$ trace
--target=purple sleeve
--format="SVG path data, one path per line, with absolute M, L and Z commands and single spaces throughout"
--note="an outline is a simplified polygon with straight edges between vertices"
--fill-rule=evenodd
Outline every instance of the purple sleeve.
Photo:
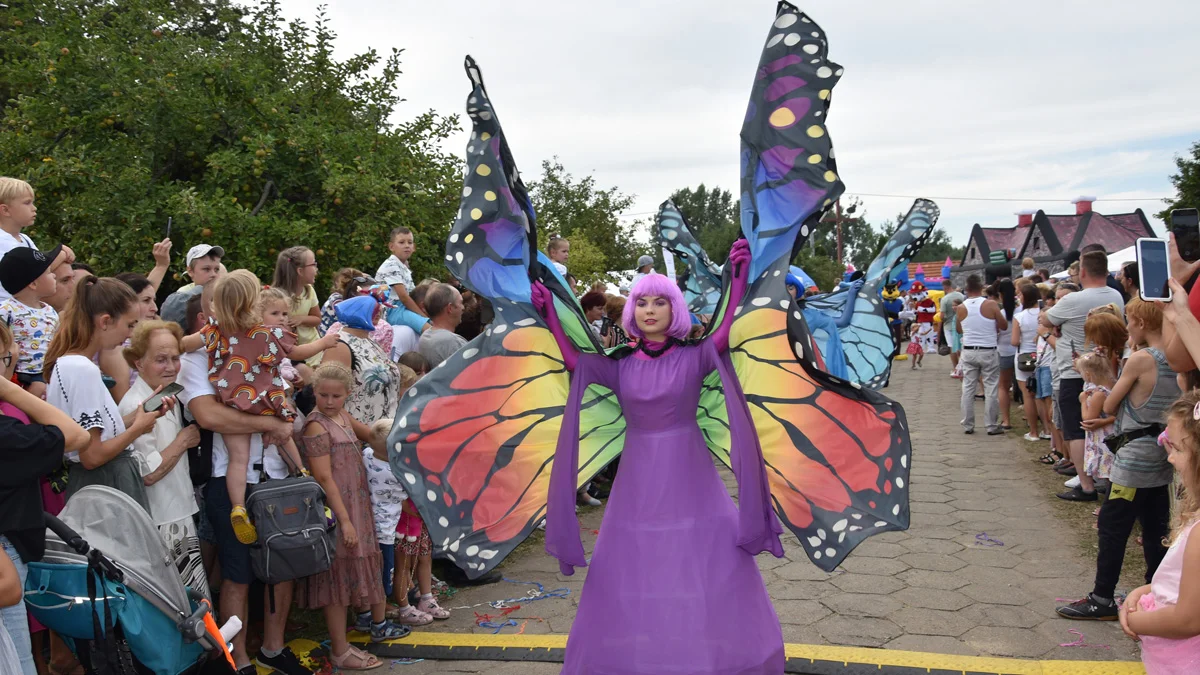
M 565 365 L 568 371 L 574 371 L 578 360 L 579 352 L 572 342 L 565 334 L 552 299 L 546 304 L 546 309 L 543 316 L 551 333 L 554 337 L 562 354 Z
M 748 271 L 748 265 L 742 265 L 742 271 L 740 275 L 734 277 L 731 282 L 730 294 L 728 303 L 720 324 L 714 332 L 708 338 L 714 345 L 718 354 L 724 353 L 728 349 L 731 327 L 735 317 L 735 310 L 744 298 L 747 282 L 745 275 Z
M 578 445 L 580 412 L 583 395 L 588 386 L 591 369 L 591 359 L 585 358 L 579 361 L 572 375 L 568 402 L 564 409 L 551 472 L 547 509 L 545 536 L 545 549 L 548 554 L 558 559 L 561 573 L 566 576 L 573 575 L 575 567 L 582 567 L 587 565 L 575 511 L 578 469 Z
M 784 557 L 780 539 L 783 529 L 773 510 L 769 485 L 762 451 L 749 409 L 728 355 L 714 351 L 708 352 L 706 360 L 719 371 L 723 386 L 730 429 L 730 460 L 738 487 L 738 505 L 739 515 L 737 544 L 753 556 L 766 550 L 777 557 Z

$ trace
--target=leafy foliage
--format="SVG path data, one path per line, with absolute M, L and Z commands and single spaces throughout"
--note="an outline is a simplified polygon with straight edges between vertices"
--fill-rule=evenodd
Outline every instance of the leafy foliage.
M 1176 190 L 1176 196 L 1173 200 L 1169 200 L 1169 206 L 1156 215 L 1166 223 L 1170 224 L 1170 211 L 1175 209 L 1200 207 L 1200 141 L 1191 145 L 1190 156 L 1177 156 L 1175 160 L 1178 173 L 1171 176 L 1171 181 Z
M 84 260 L 106 273 L 148 268 L 151 243 L 162 238 L 167 217 L 172 217 L 176 280 L 183 270 L 182 251 L 202 241 L 224 246 L 231 266 L 245 267 L 269 281 L 277 249 L 301 243 L 315 250 L 324 287 L 336 264 L 373 271 L 385 256 L 388 230 L 401 224 L 415 230 L 418 246 L 412 261 L 415 276 L 444 276 L 442 249 L 460 197 L 460 161 L 440 151 L 438 144 L 457 128 L 457 119 L 427 112 L 399 125 L 390 121 L 399 102 L 400 49 L 382 57 L 373 49 L 340 62 L 333 57 L 335 36 L 320 13 L 313 24 L 283 21 L 276 0 L 249 9 L 221 0 L 27 0 L 12 2 L 0 19 L 0 174 L 25 177 L 38 191 L 39 220 L 31 234 L 43 246 L 67 240 Z
M 581 283 L 587 284 L 607 278 L 607 272 L 633 269 L 638 257 L 648 250 L 646 246 L 637 242 L 634 235 L 639 223 L 622 221 L 618 216 L 633 204 L 634 197 L 621 193 L 617 188 L 598 189 L 593 175 L 577 178 L 567 172 L 556 157 L 553 161 L 544 161 L 540 178 L 528 186 L 538 221 L 539 248 L 544 250 L 550 238 L 555 235 L 569 239 L 571 248 L 568 269 Z

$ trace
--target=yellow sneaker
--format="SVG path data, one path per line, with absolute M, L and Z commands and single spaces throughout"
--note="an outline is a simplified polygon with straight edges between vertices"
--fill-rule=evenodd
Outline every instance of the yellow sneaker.
M 257 534 L 256 529 L 251 522 L 244 506 L 234 506 L 231 512 L 230 519 L 235 535 L 239 542 L 249 545 L 257 542 Z

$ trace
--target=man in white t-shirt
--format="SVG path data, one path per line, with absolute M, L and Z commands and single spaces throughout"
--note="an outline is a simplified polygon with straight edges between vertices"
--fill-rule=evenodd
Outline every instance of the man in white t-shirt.
M 277 479 L 287 477 L 288 471 L 274 444 L 269 444 L 264 451 L 264 438 L 279 444 L 293 433 L 293 425 L 277 417 L 257 415 L 240 412 L 221 403 L 208 379 L 209 362 L 204 349 L 182 355 L 177 382 L 185 388 L 177 399 L 203 429 L 213 432 L 211 479 L 204 488 L 204 508 L 216 535 L 223 582 L 220 589 L 221 621 L 237 614 L 247 626 L 249 585 L 255 580 L 250 563 L 250 547 L 239 542 L 233 532 L 229 517 L 232 507 L 225 481 L 228 464 L 228 453 L 221 433 L 251 433 L 250 460 L 246 478 L 247 484 L 257 484 L 262 477 Z M 312 675 L 286 646 L 284 631 L 292 599 L 293 582 L 273 585 L 275 614 L 270 613 L 271 601 L 267 598 L 263 642 L 254 662 L 287 675 Z M 242 629 L 232 640 L 239 675 L 248 675 L 255 672 L 246 649 L 246 630 Z M 191 318 L 189 333 L 198 331 L 204 320 L 204 313 Z M 211 301 L 211 288 L 216 284 L 209 284 L 204 292 L 203 307 Z

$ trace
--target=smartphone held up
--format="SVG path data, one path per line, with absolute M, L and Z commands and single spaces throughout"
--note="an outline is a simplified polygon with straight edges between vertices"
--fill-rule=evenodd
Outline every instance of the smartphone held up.
M 1138 265 L 1139 285 L 1141 299 L 1148 301 L 1169 301 L 1173 296 L 1168 282 L 1171 279 L 1167 240 L 1151 238 L 1138 238 L 1135 245 L 1136 256 Z
M 1200 259 L 1200 213 L 1195 207 L 1185 209 L 1176 209 L 1171 212 L 1171 222 L 1170 227 L 1175 239 L 1178 250 L 1181 258 L 1188 262 L 1194 262 Z

